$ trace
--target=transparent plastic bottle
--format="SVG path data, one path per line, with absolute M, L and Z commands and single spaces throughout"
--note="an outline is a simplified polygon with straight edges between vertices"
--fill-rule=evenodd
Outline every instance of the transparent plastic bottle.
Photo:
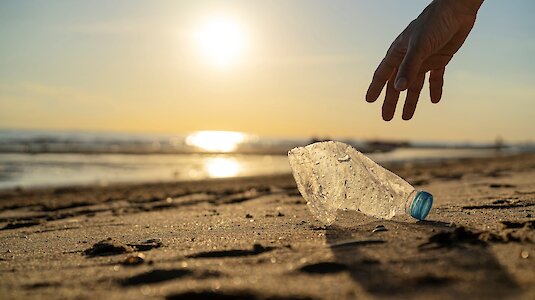
M 338 209 L 357 210 L 365 214 L 385 219 L 390 219 L 396 215 L 407 214 L 419 220 L 424 220 L 431 208 L 433 200 L 432 195 L 424 191 L 417 191 L 407 182 L 395 174 L 385 169 L 349 145 L 339 142 L 330 141 L 311 144 L 305 147 L 300 147 L 290 150 L 288 154 L 290 165 L 299 190 L 314 216 L 326 224 L 332 224 L 335 220 Z

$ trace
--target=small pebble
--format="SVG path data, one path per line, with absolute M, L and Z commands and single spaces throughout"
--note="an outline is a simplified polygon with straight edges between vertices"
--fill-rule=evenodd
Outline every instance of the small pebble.
M 377 225 L 372 231 L 372 233 L 383 231 L 388 231 L 385 227 L 384 225 Z
M 150 286 L 146 285 L 142 285 L 140 289 L 141 293 L 145 296 L 148 296 L 152 294 L 152 288 Z
M 158 238 L 150 238 L 152 239 L 148 239 L 141 241 L 141 243 L 146 244 L 160 244 L 161 246 L 162 242 L 162 239 Z
M 252 218 L 254 217 L 250 214 L 248 212 L 245 216 L 245 218 Z
M 526 250 L 522 250 L 520 254 L 521 258 L 526 259 L 529 257 L 529 252 Z
M 139 253 L 137 254 L 131 255 L 126 258 L 123 262 L 123 265 L 127 265 L 130 266 L 142 264 L 145 260 L 145 255 L 141 253 Z

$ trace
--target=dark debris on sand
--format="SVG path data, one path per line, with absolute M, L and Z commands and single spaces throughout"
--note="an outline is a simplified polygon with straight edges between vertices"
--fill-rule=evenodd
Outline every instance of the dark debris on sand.
M 39 225 L 41 224 L 41 222 L 36 220 L 31 220 L 27 221 L 19 221 L 11 222 L 5 225 L 4 227 L 0 228 L 0 230 L 7 230 L 19 228 L 28 227 Z
M 236 249 L 226 250 L 214 251 L 202 252 L 194 254 L 187 256 L 189 258 L 216 258 L 235 257 L 239 257 L 259 255 L 260 254 L 271 251 L 276 248 L 270 247 L 265 247 L 259 244 L 254 244 L 252 249 Z
M 326 274 L 333 274 L 343 272 L 348 270 L 347 266 L 343 264 L 335 262 L 318 262 L 320 263 L 316 263 L 303 266 L 298 270 L 300 271 L 309 274 L 319 274 L 317 275 Z
M 486 241 L 482 238 L 482 233 L 473 231 L 468 229 L 463 226 L 460 226 L 451 231 L 437 233 L 429 237 L 427 242 L 419 246 L 422 249 L 449 248 L 462 246 L 463 244 L 467 244 L 485 246 L 487 245 Z
M 145 240 L 134 243 L 126 243 L 126 244 L 112 238 L 107 238 L 107 239 L 100 241 L 95 244 L 90 248 L 86 249 L 83 254 L 89 257 L 102 256 L 108 256 L 121 254 L 128 253 L 136 251 L 147 251 L 155 248 L 159 248 L 163 246 L 162 240 L 158 238 Z
M 530 228 L 531 230 L 535 229 L 535 220 L 530 220 L 526 221 L 522 221 L 524 222 L 517 221 L 519 222 L 511 221 L 501 221 L 501 222 L 505 229 L 519 229 L 524 228 L 529 230 Z
M 133 248 L 137 251 L 147 251 L 155 248 L 159 248 L 163 246 L 163 244 L 162 240 L 158 238 L 153 238 L 155 239 L 149 239 L 135 243 L 126 244 Z
M 86 249 L 83 254 L 89 257 L 104 256 L 109 256 L 121 254 L 126 253 L 133 252 L 133 248 L 118 241 L 111 238 L 107 238 L 106 240 L 99 241 L 90 248 Z
M 440 232 L 430 236 L 427 242 L 418 247 L 423 250 L 429 249 L 462 247 L 465 245 L 471 245 L 486 246 L 490 243 L 502 243 L 517 242 L 521 243 L 530 242 L 534 242 L 531 236 L 532 236 L 533 226 L 533 221 L 521 222 L 511 222 L 503 221 L 502 223 L 506 229 L 503 230 L 498 234 L 486 231 L 480 231 L 469 229 L 463 226 L 456 227 L 453 231 Z

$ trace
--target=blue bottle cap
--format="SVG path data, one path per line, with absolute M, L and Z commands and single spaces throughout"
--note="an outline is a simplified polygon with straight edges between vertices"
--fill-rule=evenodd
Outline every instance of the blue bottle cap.
M 419 220 L 424 220 L 428 214 L 431 209 L 433 202 L 433 197 L 430 193 L 423 191 L 418 191 L 412 203 L 410 208 L 410 212 L 411 216 Z

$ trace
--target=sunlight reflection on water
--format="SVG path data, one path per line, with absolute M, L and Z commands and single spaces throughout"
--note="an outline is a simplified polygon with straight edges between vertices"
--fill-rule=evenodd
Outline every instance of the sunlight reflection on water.
M 257 176 L 290 173 L 287 157 L 283 155 L 249 155 L 227 154 L 171 154 L 167 155 L 97 154 L 19 154 L 0 154 L 0 188 L 23 187 L 58 186 L 95 184 L 104 185 L 112 183 L 177 181 L 232 177 Z
M 218 157 L 220 158 L 210 158 L 205 161 L 205 169 L 209 176 L 210 177 L 218 178 L 225 177 L 233 177 L 239 174 L 241 170 L 241 164 L 234 159 Z
M 286 155 L 251 155 L 229 154 L 148 154 L 144 155 L 126 154 L 42 154 L 6 153 L 0 155 L 0 188 L 80 185 L 97 184 L 104 185 L 114 183 L 179 181 L 200 180 L 214 178 L 256 176 L 282 174 L 290 174 L 290 168 Z M 485 150 L 473 149 L 468 150 L 456 149 L 399 149 L 391 152 L 371 154 L 371 158 L 379 163 L 393 163 L 397 162 L 410 163 L 418 161 L 429 161 L 465 157 L 478 157 L 495 155 L 494 150 Z

